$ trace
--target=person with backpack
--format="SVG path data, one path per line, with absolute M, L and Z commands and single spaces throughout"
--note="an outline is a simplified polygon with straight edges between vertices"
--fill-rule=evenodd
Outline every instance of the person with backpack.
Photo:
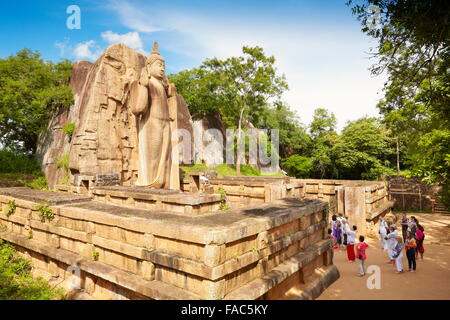
M 365 261 L 367 258 L 366 253 L 366 249 L 369 247 L 367 243 L 364 242 L 365 238 L 362 234 L 359 238 L 359 242 L 356 246 L 356 255 L 358 263 L 359 271 L 359 276 L 361 277 L 365 275 L 366 273 L 365 265 Z
M 417 226 L 416 235 L 415 237 L 417 241 L 417 246 L 415 256 L 416 254 L 416 261 L 418 258 L 420 252 L 421 260 L 423 260 L 424 248 L 423 244 L 425 238 L 424 229 L 422 225 L 418 224 Z

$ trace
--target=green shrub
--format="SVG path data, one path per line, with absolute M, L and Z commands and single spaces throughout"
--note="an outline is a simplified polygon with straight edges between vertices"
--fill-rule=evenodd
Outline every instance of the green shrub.
M 38 213 L 39 217 L 41 218 L 42 222 L 45 222 L 46 219 L 50 221 L 52 221 L 53 220 L 55 216 L 51 208 L 49 208 L 50 204 L 50 203 L 46 201 L 42 201 L 44 202 L 39 203 L 35 209 Z
M 9 200 L 7 204 L 7 208 L 5 214 L 8 217 L 12 215 L 12 213 L 13 215 L 16 209 L 16 205 L 14 200 Z
M 55 159 L 57 168 L 62 169 L 64 174 L 62 179 L 58 182 L 61 184 L 70 184 L 70 176 L 69 161 L 69 157 L 68 153 L 64 153 Z
M 31 266 L 29 261 L 20 256 L 12 245 L 7 243 L 0 239 L 0 300 L 40 300 L 65 299 L 63 291 L 59 289 L 52 289 L 47 282 L 40 278 L 34 278 L 31 273 Z
M 39 165 L 33 156 L 10 151 L 1 148 L 0 153 L 0 173 L 24 173 L 28 174 L 39 173 L 41 169 Z
M 99 257 L 99 252 L 97 251 L 93 251 L 92 253 L 92 257 L 94 261 L 98 261 Z
M 67 124 L 63 127 L 63 131 L 68 137 L 70 142 L 72 139 L 72 137 L 74 132 L 76 128 L 76 127 L 75 123 L 71 123 L 73 122 Z
M 289 176 L 292 176 L 298 178 L 308 178 L 313 168 L 313 163 L 312 159 L 298 155 L 294 155 L 282 161 L 282 168 L 287 172 Z
M 231 209 L 230 205 L 227 202 L 227 195 L 226 191 L 222 188 L 219 188 L 218 193 L 219 193 L 221 197 L 220 201 L 221 201 L 219 208 L 220 211 L 226 211 Z
M 39 177 L 38 177 L 31 182 L 30 183 L 26 183 L 26 186 L 34 189 L 41 190 L 48 190 L 48 184 L 47 179 L 43 176 Z

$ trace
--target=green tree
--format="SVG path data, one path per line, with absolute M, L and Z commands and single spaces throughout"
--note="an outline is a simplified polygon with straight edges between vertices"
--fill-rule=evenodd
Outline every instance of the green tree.
M 393 173 L 392 167 L 395 162 L 395 139 L 390 136 L 390 132 L 375 118 L 362 118 L 352 122 L 349 122 L 343 131 L 341 136 L 333 148 L 333 154 L 336 154 L 335 164 L 338 169 L 340 177 L 346 179 L 367 179 L 371 180 L 376 179 L 380 174 Z
M 293 176 L 297 178 L 308 178 L 313 167 L 313 163 L 312 159 L 298 155 L 293 155 L 288 158 L 282 161 L 282 168 L 290 175 L 288 176 Z
M 56 64 L 42 60 L 39 53 L 25 49 L 5 59 L 0 59 L 0 142 L 9 149 L 34 153 L 37 146 L 38 137 L 47 127 L 49 119 L 54 111 L 61 107 L 69 107 L 73 102 L 72 91 L 68 85 L 72 66 L 70 61 L 66 60 Z
M 233 57 L 223 60 L 216 58 L 206 60 L 199 68 L 189 72 L 185 72 L 169 78 L 176 84 L 182 96 L 187 89 L 196 91 L 187 94 L 187 104 L 194 104 L 193 109 L 201 115 L 218 109 L 227 128 L 238 128 L 237 144 L 240 144 L 242 137 L 242 129 L 246 122 L 251 122 L 258 117 L 267 105 L 270 99 L 280 97 L 284 90 L 288 88 L 284 75 L 277 75 L 277 71 L 274 65 L 276 59 L 272 56 L 267 57 L 261 47 L 251 47 L 243 46 L 243 56 Z M 243 157 L 238 148 L 236 164 L 237 174 L 240 175 L 240 167 Z
M 385 118 L 385 122 L 405 147 L 404 163 L 408 165 L 411 172 L 429 182 L 440 184 L 443 188 L 442 196 L 450 207 L 450 184 L 448 179 L 450 146 L 448 141 L 450 122 L 450 90 L 449 57 L 450 51 L 449 22 L 450 2 L 442 0 L 365 0 L 363 1 L 348 1 L 348 5 L 353 5 L 352 11 L 362 23 L 362 31 L 378 40 L 378 47 L 372 52 L 377 61 L 372 68 L 373 74 L 388 73 L 388 79 L 384 88 L 385 98 L 377 105 Z M 367 10 L 370 5 L 380 6 L 382 26 L 369 29 L 366 24 L 371 15 Z
M 316 138 L 327 133 L 335 131 L 337 122 L 334 113 L 330 112 L 326 109 L 322 108 L 319 108 L 314 111 L 313 119 L 310 125 L 310 131 L 313 138 Z
M 314 113 L 313 119 L 310 125 L 310 132 L 312 139 L 312 146 L 311 155 L 314 167 L 312 173 L 313 177 L 322 179 L 327 178 L 334 178 L 338 177 L 338 172 L 334 164 L 334 160 L 335 156 L 333 147 L 339 138 L 339 137 L 335 130 L 336 126 L 336 118 L 334 114 L 323 108 L 317 108 Z
M 253 119 L 255 127 L 265 129 L 279 129 L 279 134 L 280 148 L 279 155 L 283 158 L 287 158 L 295 154 L 305 154 L 307 153 L 311 143 L 311 139 L 306 130 L 300 122 L 296 114 L 290 110 L 289 106 L 281 101 L 277 101 L 272 105 L 266 107 L 264 111 L 260 114 L 259 119 Z

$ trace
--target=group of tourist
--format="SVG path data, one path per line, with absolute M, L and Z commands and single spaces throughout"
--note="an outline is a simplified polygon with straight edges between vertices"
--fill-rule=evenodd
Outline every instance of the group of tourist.
M 381 243 L 381 249 L 387 251 L 389 258 L 388 264 L 394 264 L 397 270 L 396 273 L 401 273 L 404 271 L 403 264 L 403 247 L 405 250 L 408 263 L 408 272 L 416 272 L 416 262 L 419 257 L 423 260 L 424 248 L 423 243 L 425 238 L 424 229 L 416 217 L 412 216 L 408 219 L 405 213 L 403 216 L 400 222 L 402 230 L 402 236 L 398 236 L 397 227 L 393 224 L 389 224 L 385 219 L 380 218 L 379 231 Z
M 397 228 L 394 223 L 390 223 L 381 216 L 379 223 L 379 232 L 381 243 L 381 249 L 387 251 L 389 259 L 388 264 L 394 265 L 398 274 L 403 273 L 403 249 L 405 249 L 406 255 L 408 262 L 408 272 L 416 272 L 416 262 L 419 256 L 423 260 L 424 249 L 423 244 L 425 236 L 423 226 L 419 224 L 418 219 L 413 216 L 408 219 L 405 213 L 401 220 L 402 236 L 398 235 Z M 358 262 L 359 276 L 363 276 L 366 274 L 365 261 L 367 259 L 366 250 L 369 246 L 365 241 L 365 237 L 361 234 L 358 239 L 360 241 L 356 244 L 357 227 L 354 224 L 351 228 L 347 217 L 342 214 L 333 215 L 330 228 L 328 231 L 329 238 L 333 240 L 333 249 L 346 249 L 348 262 Z

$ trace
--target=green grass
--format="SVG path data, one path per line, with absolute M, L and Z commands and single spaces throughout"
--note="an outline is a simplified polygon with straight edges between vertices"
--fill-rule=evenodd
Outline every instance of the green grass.
M 219 177 L 232 176 L 237 176 L 236 169 L 234 165 L 223 164 L 213 168 L 209 168 L 204 164 L 196 164 L 192 166 L 182 166 L 181 169 L 187 173 L 197 170 L 212 170 L 218 172 Z M 268 175 L 264 174 L 248 165 L 241 165 L 241 176 L 254 176 L 277 177 L 281 177 L 284 175 L 276 173 Z
M 181 166 L 180 168 L 187 173 L 192 172 L 190 171 L 203 170 L 209 170 L 208 167 L 204 164 L 195 164 L 191 166 Z
M 62 290 L 52 288 L 46 281 L 41 278 L 32 277 L 30 262 L 19 255 L 11 244 L 7 243 L 0 239 L 0 300 L 61 300 L 66 298 Z
M 1 148 L 0 153 L 0 187 L 14 187 L 27 186 L 31 188 L 43 190 L 47 189 L 47 182 L 36 160 L 31 156 L 10 151 Z
M 41 172 L 35 172 L 34 174 L 18 173 L 0 173 L 0 188 L 5 187 L 29 187 L 35 189 L 43 190 L 47 190 L 47 181 Z
M 0 153 L 0 173 L 14 173 L 31 174 L 40 173 L 41 169 L 35 158 L 29 155 L 22 154 L 2 149 L 1 148 Z

